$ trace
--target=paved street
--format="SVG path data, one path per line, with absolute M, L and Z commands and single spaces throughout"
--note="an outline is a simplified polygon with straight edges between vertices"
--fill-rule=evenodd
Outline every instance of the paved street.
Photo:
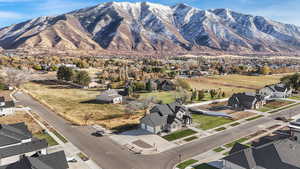
M 290 117 L 295 115 L 300 114 L 300 106 L 297 106 L 289 110 L 285 110 L 279 113 L 247 123 L 225 131 L 176 148 L 174 148 L 163 153 L 152 155 L 135 155 L 111 140 L 107 137 L 97 138 L 90 135 L 95 130 L 91 127 L 84 127 L 74 126 L 67 122 L 50 110 L 36 101 L 26 94 L 18 93 L 15 95 L 18 101 L 18 104 L 30 107 L 32 111 L 37 113 L 51 125 L 59 131 L 75 145 L 85 153 L 104 169 L 171 169 L 175 164 L 179 162 L 179 154 L 181 154 L 181 160 L 187 159 L 207 151 L 211 149 L 232 141 L 260 130 L 260 125 L 263 125 L 267 123 L 277 123 L 277 121 L 273 120 L 275 117 L 282 116 Z

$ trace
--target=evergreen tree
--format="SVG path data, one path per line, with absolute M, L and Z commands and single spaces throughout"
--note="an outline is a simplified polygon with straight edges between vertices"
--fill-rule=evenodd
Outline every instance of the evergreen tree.
M 204 99 L 205 98 L 205 94 L 203 90 L 199 90 L 201 91 L 198 91 L 198 100 L 200 101 Z
M 70 81 L 72 80 L 74 76 L 74 72 L 73 69 L 65 66 L 61 66 L 61 68 L 60 66 L 57 72 L 57 79 L 62 80 Z

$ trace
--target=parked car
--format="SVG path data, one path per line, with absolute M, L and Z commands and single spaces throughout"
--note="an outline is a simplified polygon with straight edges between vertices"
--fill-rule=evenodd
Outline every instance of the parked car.
M 101 137 L 105 134 L 104 131 L 97 131 L 91 134 L 96 137 Z

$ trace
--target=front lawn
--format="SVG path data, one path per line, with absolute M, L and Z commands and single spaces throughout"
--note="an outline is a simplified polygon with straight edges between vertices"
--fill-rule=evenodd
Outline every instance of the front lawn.
M 177 168 L 182 169 L 184 169 L 189 166 L 193 164 L 198 162 L 198 160 L 190 159 L 192 160 L 188 160 L 179 164 L 178 166 L 177 164 Z
M 163 138 L 169 141 L 173 141 L 178 139 L 186 137 L 197 133 L 196 131 L 190 129 L 186 129 L 186 130 L 177 131 L 165 136 L 163 136 Z
M 250 121 L 255 120 L 259 118 L 264 117 L 263 115 L 257 115 L 257 116 L 246 119 L 246 121 Z
M 39 133 L 33 134 L 34 137 L 40 139 L 46 139 L 47 142 L 49 147 L 54 146 L 59 144 L 47 133 L 43 133 L 41 132 Z
M 257 110 L 263 112 L 265 112 L 272 111 L 270 110 L 281 108 L 279 107 L 283 107 L 294 103 L 296 103 L 291 101 L 277 100 L 274 100 L 270 101 L 261 108 Z
M 300 96 L 291 96 L 293 97 L 289 97 L 289 99 L 298 100 L 300 100 Z
M 200 124 L 197 127 L 204 130 L 208 130 L 214 128 L 215 128 L 222 125 L 233 122 L 233 120 L 231 119 L 226 118 L 222 117 L 218 117 L 202 115 L 192 114 L 193 122 Z

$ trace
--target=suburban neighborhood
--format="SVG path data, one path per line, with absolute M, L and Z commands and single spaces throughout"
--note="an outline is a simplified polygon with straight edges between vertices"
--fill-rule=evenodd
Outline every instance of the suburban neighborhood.
M 249 1 L 244 0 L 192 1 L 174 0 L 170 1 L 152 0 L 145 2 L 134 0 L 127 2 L 116 1 L 56 0 L 0 0 L 0 169 L 300 169 L 300 75 L 300 34 L 299 19 L 300 3 L 295 1 Z

